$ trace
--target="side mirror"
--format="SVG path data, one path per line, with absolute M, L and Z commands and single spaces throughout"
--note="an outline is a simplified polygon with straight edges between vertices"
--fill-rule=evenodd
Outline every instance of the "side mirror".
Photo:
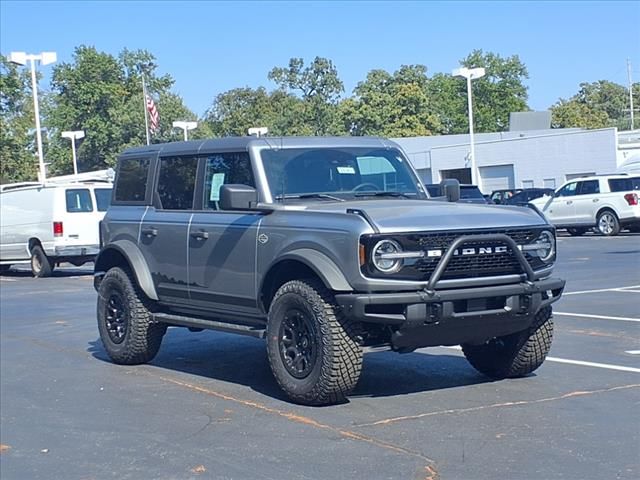
M 255 208 L 258 200 L 258 195 L 256 189 L 246 185 L 234 184 L 221 185 L 220 192 L 220 208 L 223 210 L 247 210 Z
M 454 179 L 446 179 L 440 182 L 442 194 L 446 197 L 448 202 L 457 202 L 460 198 L 460 185 L 458 180 Z

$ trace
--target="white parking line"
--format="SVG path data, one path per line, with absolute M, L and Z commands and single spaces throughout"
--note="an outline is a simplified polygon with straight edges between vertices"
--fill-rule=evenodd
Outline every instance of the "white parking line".
M 608 316 L 589 314 L 574 313 L 564 312 L 560 312 L 554 311 L 553 315 L 568 316 L 596 319 L 609 320 L 623 321 L 640 322 L 640 318 L 626 317 Z
M 617 365 L 600 363 L 583 361 L 577 360 L 567 359 L 555 357 L 546 357 L 546 361 L 567 364 L 582 366 L 586 366 L 626 372 L 640 373 L 640 368 L 636 368 Z M 461 350 L 461 346 L 446 346 L 445 348 L 455 350 Z M 640 354 L 640 350 L 638 351 L 629 351 L 625 353 L 637 352 L 637 354 Z
M 12 278 L 0 277 L 0 280 L 3 281 L 12 282 L 16 282 L 17 280 Z
M 620 287 L 601 289 L 590 290 L 571 292 L 564 292 L 563 294 L 564 296 L 571 295 L 575 295 L 593 293 L 609 292 L 616 291 L 632 291 L 632 289 L 640 288 L 640 285 L 633 285 L 635 286 Z
M 625 351 L 625 353 L 633 355 L 640 355 L 640 350 L 628 350 L 630 351 Z
M 552 362 L 568 364 L 593 367 L 606 369 L 629 372 L 640 373 L 640 368 L 636 368 L 616 365 L 574 360 L 553 357 L 547 357 L 546 360 Z

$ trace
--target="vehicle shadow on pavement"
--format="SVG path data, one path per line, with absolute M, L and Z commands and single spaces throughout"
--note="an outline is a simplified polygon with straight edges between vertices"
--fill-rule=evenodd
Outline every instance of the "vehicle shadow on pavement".
M 180 372 L 212 380 L 244 385 L 261 394 L 279 400 L 291 402 L 279 388 L 270 370 L 264 341 L 252 338 L 210 331 L 195 333 L 180 328 L 170 328 L 164 338 L 159 353 L 149 365 L 169 371 Z M 462 357 L 447 354 L 437 355 L 421 353 L 399 354 L 392 352 L 365 353 L 363 368 L 359 383 L 350 397 L 387 397 L 484 383 L 492 381 L 476 372 Z M 110 362 L 100 339 L 90 343 L 88 351 L 97 359 Z
M 54 270 L 49 278 L 62 278 L 86 276 L 93 276 L 93 270 L 69 268 L 59 269 Z M 0 272 L 0 277 L 17 278 L 34 278 L 30 270 L 12 270 Z

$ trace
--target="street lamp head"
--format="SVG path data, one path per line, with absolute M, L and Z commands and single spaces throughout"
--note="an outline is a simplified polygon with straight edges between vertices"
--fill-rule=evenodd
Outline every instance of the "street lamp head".
M 85 132 L 81 130 L 77 131 L 67 131 L 61 132 L 61 136 L 64 138 L 68 138 L 74 140 L 80 139 L 84 138 L 85 134 Z
M 484 76 L 486 72 L 484 68 L 480 67 L 476 68 L 471 68 L 461 67 L 452 71 L 452 75 L 467 78 L 472 80 L 480 78 Z
M 19 65 L 26 65 L 27 61 L 27 56 L 26 52 L 11 52 L 8 57 L 9 62 Z
M 198 127 L 198 122 L 192 121 L 174 121 L 171 125 L 175 128 L 179 128 L 185 130 L 192 130 Z
M 57 56 L 56 52 L 42 52 L 39 56 L 40 61 L 42 65 L 46 65 L 54 63 L 57 61 Z

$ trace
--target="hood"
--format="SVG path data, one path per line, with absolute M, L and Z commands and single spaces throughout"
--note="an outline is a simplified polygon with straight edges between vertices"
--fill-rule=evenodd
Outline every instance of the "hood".
M 317 203 L 309 204 L 305 210 L 314 211 L 345 213 L 347 209 L 363 209 L 376 224 L 382 233 L 421 231 L 456 230 L 465 230 L 481 228 L 505 228 L 540 225 L 548 223 L 534 210 L 526 207 L 445 202 L 441 201 L 396 199 L 386 199 L 382 200 L 352 201 L 330 203 Z

